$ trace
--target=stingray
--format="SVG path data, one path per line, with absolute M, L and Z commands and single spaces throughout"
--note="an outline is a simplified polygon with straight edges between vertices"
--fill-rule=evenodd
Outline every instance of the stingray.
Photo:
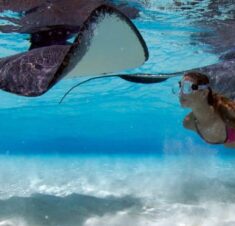
M 30 49 L 58 44 L 62 45 L 67 44 L 66 40 L 67 40 L 80 31 L 80 29 L 93 11 L 98 7 L 105 4 L 105 5 L 114 7 L 119 10 L 127 16 L 132 19 L 137 17 L 139 12 L 136 7 L 131 7 L 126 4 L 118 4 L 114 5 L 111 1 L 107 0 L 35 0 L 13 0 L 9 1 L 0 1 L 0 13 L 9 10 L 18 13 L 18 17 L 2 16 L 0 18 L 8 23 L 0 26 L 0 31 L 4 33 L 10 33 L 15 32 L 25 34 L 30 34 L 30 41 L 32 44 Z
M 60 80 L 65 77 L 72 77 L 105 75 L 123 70 L 137 67 L 143 64 L 148 58 L 148 50 L 143 38 L 130 19 L 118 10 L 110 6 L 105 5 L 101 5 L 93 11 L 83 24 L 75 38 L 73 44 L 58 44 L 34 48 L 26 52 L 0 59 L 0 88 L 6 91 L 20 95 L 27 96 L 39 96 L 46 92 Z
M 9 10 L 16 12 L 25 14 L 26 17 L 33 14 L 34 16 L 39 15 L 40 11 L 46 18 L 47 22 L 49 21 L 53 23 L 53 18 L 60 19 L 67 24 L 67 20 L 74 20 L 74 14 L 78 13 L 82 15 L 87 15 L 87 18 L 91 12 L 96 8 L 102 5 L 108 5 L 113 7 L 117 7 L 121 11 L 129 17 L 133 18 L 137 17 L 139 12 L 137 8 L 131 7 L 126 3 L 119 4 L 115 4 L 109 0 L 51 0 L 0 0 L 0 12 L 4 11 Z M 45 13 L 49 12 L 53 15 L 49 15 Z M 41 21 L 42 19 L 40 16 L 39 20 Z M 71 15 L 64 15 L 68 13 Z
M 217 1 L 213 0 L 207 0 L 206 4 L 199 0 L 195 1 L 182 3 L 182 4 L 191 5 L 191 8 L 188 12 L 186 9 L 186 15 L 189 19 L 189 20 L 193 21 L 194 26 L 200 28 L 201 32 L 196 33 L 192 33 L 191 38 L 193 43 L 201 42 L 205 45 L 209 45 L 210 47 L 209 51 L 214 53 L 220 55 L 229 51 L 235 47 L 235 2 L 230 0 Z M 182 7 L 178 6 L 179 10 L 182 10 Z

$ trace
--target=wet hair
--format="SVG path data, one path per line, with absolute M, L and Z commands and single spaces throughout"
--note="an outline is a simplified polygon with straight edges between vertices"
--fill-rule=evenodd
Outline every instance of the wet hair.
M 208 104 L 212 106 L 215 110 L 221 117 L 223 120 L 223 121 L 227 122 L 231 119 L 231 115 L 232 114 L 228 113 L 232 111 L 235 112 L 235 101 L 232 100 L 224 96 L 212 91 L 211 87 L 209 86 L 208 87 L 209 91 L 208 96 Z M 189 72 L 184 75 L 184 77 L 188 77 L 194 81 L 196 85 L 209 85 L 209 80 L 208 76 L 204 74 L 197 72 Z
M 197 72 L 189 72 L 185 74 L 184 77 L 188 77 L 193 80 L 196 85 L 209 85 L 209 79 L 207 75 Z M 208 86 L 209 93 L 208 94 L 208 103 L 209 105 L 213 105 L 214 101 L 213 93 L 211 88 Z
M 185 74 L 184 77 L 189 77 L 193 80 L 194 80 L 197 85 L 204 85 L 209 84 L 209 77 L 208 79 L 207 75 L 197 72 L 189 72 Z

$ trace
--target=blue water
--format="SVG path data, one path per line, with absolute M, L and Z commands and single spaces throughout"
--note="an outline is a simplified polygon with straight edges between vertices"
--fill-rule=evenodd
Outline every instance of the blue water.
M 49 225 L 72 226 L 98 226 L 102 225 L 115 226 L 230 226 L 235 225 L 235 179 L 235 153 L 233 149 L 227 149 L 220 145 L 207 145 L 198 135 L 186 130 L 182 127 L 182 121 L 188 110 L 180 108 L 177 97 L 172 94 L 171 89 L 178 81 L 180 77 L 170 79 L 163 83 L 144 85 L 130 83 L 119 78 L 108 78 L 92 81 L 81 86 L 68 95 L 62 105 L 58 104 L 62 96 L 71 86 L 84 79 L 64 79 L 43 96 L 35 98 L 21 97 L 1 91 L 0 100 L 0 225 L 29 226 Z M 151 1 L 139 1 L 138 6 L 142 10 L 140 18 L 133 21 L 144 37 L 149 48 L 150 59 L 141 67 L 130 72 L 156 73 L 173 72 L 211 64 L 218 62 L 219 54 L 212 51 L 214 47 L 192 38 L 203 32 L 211 33 L 211 27 L 200 26 L 198 10 L 204 7 L 210 1 L 205 1 L 190 11 L 183 11 L 173 7 L 173 1 Z M 0 34 L 0 49 L 1 57 L 11 55 L 26 50 L 29 45 L 26 36 L 15 34 Z M 219 16 L 210 19 L 225 20 Z M 135 5 L 135 1 L 130 2 Z

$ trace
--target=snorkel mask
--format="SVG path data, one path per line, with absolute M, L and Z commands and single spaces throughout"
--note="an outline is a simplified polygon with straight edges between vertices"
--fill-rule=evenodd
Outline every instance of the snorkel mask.
M 173 87 L 172 91 L 174 95 L 184 94 L 188 95 L 192 93 L 193 91 L 207 89 L 208 87 L 208 85 L 207 84 L 203 85 L 197 85 L 192 82 L 193 81 L 183 80 L 182 82 L 180 81 L 177 87 Z

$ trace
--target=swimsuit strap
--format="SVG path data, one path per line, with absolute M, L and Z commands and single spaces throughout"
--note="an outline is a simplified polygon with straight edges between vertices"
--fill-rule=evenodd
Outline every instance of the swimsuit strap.
M 228 129 L 226 125 L 226 137 L 224 141 L 222 142 L 213 142 L 209 141 L 206 139 L 205 138 L 200 131 L 198 127 L 198 121 L 194 115 L 194 117 L 195 127 L 197 132 L 203 140 L 205 140 L 207 143 L 212 144 L 222 144 L 227 143 L 228 139 Z M 234 131 L 234 140 L 235 138 L 235 129 Z

